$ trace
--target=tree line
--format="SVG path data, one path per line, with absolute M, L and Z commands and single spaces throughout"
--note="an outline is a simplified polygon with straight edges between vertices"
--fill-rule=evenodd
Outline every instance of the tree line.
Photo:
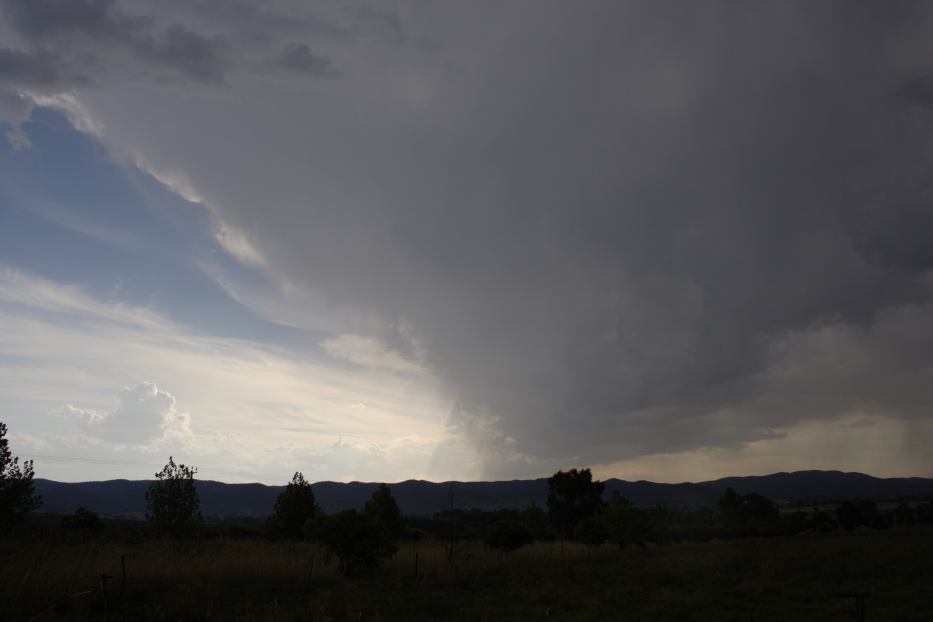
M 594 547 L 608 544 L 623 549 L 630 546 L 663 545 L 683 541 L 707 541 L 715 538 L 760 537 L 864 528 L 883 529 L 896 525 L 910 527 L 917 523 L 933 524 L 933 500 L 913 506 L 904 503 L 883 512 L 872 500 L 844 501 L 831 510 L 818 508 L 782 512 L 772 501 L 757 493 L 741 494 L 730 488 L 725 491 L 715 507 L 688 510 L 660 507 L 637 507 L 616 492 L 604 498 L 604 483 L 593 479 L 590 469 L 560 470 L 549 478 L 546 508 L 533 504 L 521 510 L 478 511 L 454 508 L 453 496 L 449 506 L 429 517 L 404 517 L 388 485 L 380 484 L 363 507 L 329 514 L 321 511 L 312 488 L 301 472 L 296 472 L 276 499 L 262 531 L 232 525 L 225 534 L 229 537 L 263 537 L 317 541 L 337 557 L 341 570 L 349 574 L 374 567 L 395 553 L 399 540 L 429 537 L 445 541 L 452 559 L 458 540 L 480 540 L 504 554 L 536 541 L 571 540 Z M 204 531 L 195 479 L 197 468 L 177 463 L 171 456 L 146 492 L 147 523 L 154 537 L 194 538 Z M 10 451 L 4 423 L 0 423 L 0 530 L 7 530 L 41 505 L 41 499 L 34 493 L 32 461 L 20 462 Z M 61 530 L 92 535 L 105 527 L 97 515 L 83 507 L 60 521 Z

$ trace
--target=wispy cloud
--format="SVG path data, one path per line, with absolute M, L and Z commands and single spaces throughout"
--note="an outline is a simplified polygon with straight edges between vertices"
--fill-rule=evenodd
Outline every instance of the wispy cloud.
M 11 427 L 44 443 L 34 451 L 48 454 L 48 442 L 65 452 L 126 457 L 124 446 L 159 440 L 156 446 L 168 452 L 173 448 L 228 470 L 284 472 L 301 461 L 296 457 L 287 468 L 273 458 L 276 447 L 299 447 L 308 455 L 326 456 L 338 440 L 359 456 L 380 456 L 379 460 L 361 459 L 341 472 L 347 461 L 325 464 L 318 458 L 314 468 L 332 479 L 385 477 L 386 471 L 426 477 L 431 449 L 443 441 L 449 402 L 426 374 L 399 376 L 384 369 L 347 371 L 314 360 L 299 352 L 272 348 L 244 340 L 199 336 L 150 310 L 98 301 L 77 287 L 62 285 L 6 267 L 0 274 L 0 320 L 5 328 L 0 337 L 0 403 L 26 407 L 13 414 Z M 409 443 L 404 439 L 417 439 L 418 451 L 387 454 L 384 448 Z M 73 422 L 72 435 L 61 433 L 64 419 Z
M 345 361 L 364 368 L 383 370 L 405 374 L 423 375 L 427 372 L 418 362 L 410 360 L 397 351 L 389 348 L 381 340 L 371 337 L 349 334 L 341 334 L 321 342 L 321 347 L 334 358 Z

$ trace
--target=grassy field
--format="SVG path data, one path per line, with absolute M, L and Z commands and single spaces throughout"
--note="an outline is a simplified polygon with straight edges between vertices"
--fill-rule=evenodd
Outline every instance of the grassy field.
M 933 529 L 902 530 L 727 541 L 619 551 L 605 546 L 594 551 L 574 544 L 539 543 L 502 557 L 477 543 L 460 543 L 450 563 L 440 542 L 403 544 L 394 558 L 370 574 L 347 578 L 336 573 L 336 562 L 314 544 L 214 539 L 188 543 L 94 544 L 0 543 L 0 620 L 104 620 L 105 611 L 100 576 L 109 573 L 110 620 L 123 620 L 121 602 L 126 601 L 126 620 L 539 620 L 817 620 L 824 622 L 855 620 L 853 600 L 839 597 L 839 593 L 866 592 L 868 621 L 933 620 Z M 126 555 L 127 582 L 122 599 L 120 557 Z M 415 578 L 415 554 L 420 570 Z

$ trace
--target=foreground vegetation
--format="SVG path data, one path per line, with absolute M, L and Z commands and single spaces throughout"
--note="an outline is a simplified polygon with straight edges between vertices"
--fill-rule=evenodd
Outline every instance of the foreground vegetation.
M 319 545 L 304 541 L 237 540 L 220 538 L 181 542 L 165 540 L 118 544 L 102 540 L 71 544 L 40 539 L 0 542 L 0 620 L 104 620 L 105 595 L 101 588 L 101 574 L 115 577 L 107 583 L 111 620 L 130 620 L 553 620 L 854 620 L 854 602 L 839 593 L 869 593 L 867 620 L 918 620 L 929 614 L 933 601 L 933 530 L 923 525 L 912 528 L 676 544 L 621 550 L 609 544 L 594 548 L 568 542 L 536 543 L 504 555 L 477 542 L 459 542 L 450 561 L 445 541 L 405 542 L 382 566 L 353 577 L 339 571 L 337 560 Z M 123 589 L 120 558 L 125 555 L 127 578 Z
M 317 505 L 311 484 L 296 472 L 265 519 L 234 523 L 204 522 L 194 481 L 196 469 L 170 460 L 147 489 L 147 522 L 103 519 L 83 506 L 70 515 L 30 515 L 42 502 L 33 492 L 31 462 L 20 465 L 5 442 L 5 426 L 0 431 L 0 620 L 531 620 L 853 620 L 855 594 L 868 595 L 872 620 L 922 620 L 933 607 L 933 501 L 902 500 L 881 507 L 869 500 L 846 501 L 833 508 L 779 508 L 763 495 L 726 490 L 715 508 L 639 508 L 615 493 L 605 500 L 603 483 L 593 480 L 589 469 L 558 471 L 548 481 L 547 509 L 536 506 L 487 512 L 457 509 L 453 502 L 432 517 L 403 517 L 388 485 L 381 484 L 362 508 L 327 514 Z

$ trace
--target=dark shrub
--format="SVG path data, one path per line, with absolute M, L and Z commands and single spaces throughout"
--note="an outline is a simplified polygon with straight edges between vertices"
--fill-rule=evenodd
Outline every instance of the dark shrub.
M 928 501 L 918 505 L 915 511 L 917 521 L 921 523 L 933 525 L 933 501 Z
M 87 509 L 82 506 L 76 510 L 74 514 L 66 516 L 62 519 L 61 524 L 62 529 L 69 531 L 81 531 L 89 534 L 98 533 L 104 529 L 104 524 L 100 519 L 98 514 Z
M 337 557 L 342 571 L 347 574 L 353 574 L 360 571 L 378 566 L 384 559 L 391 556 L 396 550 L 391 534 L 382 522 L 370 515 L 353 510 L 346 510 L 333 515 L 322 515 L 308 522 L 308 535 L 318 540 Z
M 233 523 L 224 526 L 223 533 L 224 538 L 239 540 L 259 540 L 263 538 L 263 533 L 254 525 L 237 524 Z
M 488 530 L 484 539 L 486 544 L 493 549 L 505 552 L 516 550 L 531 543 L 533 540 L 532 532 L 522 523 L 514 520 L 502 520 L 492 525 Z
M 901 503 L 894 511 L 894 518 L 897 525 L 911 527 L 915 521 L 915 514 L 913 509 L 905 503 Z
M 597 547 L 603 544 L 608 538 L 605 520 L 601 520 L 603 516 L 590 516 L 579 521 L 575 530 L 574 539 L 589 546 Z
M 535 503 L 533 503 L 520 512 L 519 519 L 532 533 L 534 540 L 539 541 L 546 541 L 555 539 L 555 533 L 553 528 L 548 519 L 548 515 L 546 511 Z
M 635 506 L 627 499 L 614 490 L 608 505 L 603 511 L 599 518 L 605 529 L 609 541 L 613 543 L 622 549 L 630 545 L 644 546 L 650 535 L 651 530 L 647 514 Z

